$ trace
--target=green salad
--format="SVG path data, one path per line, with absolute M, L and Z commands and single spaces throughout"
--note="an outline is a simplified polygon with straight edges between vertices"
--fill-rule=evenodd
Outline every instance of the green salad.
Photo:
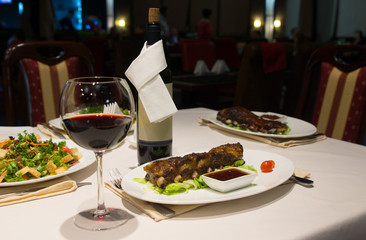
M 25 131 L 21 134 L 18 134 L 17 138 L 11 136 L 8 139 L 0 140 L 0 184 L 3 182 L 14 182 L 45 177 L 51 175 L 56 175 L 65 172 L 73 165 L 77 164 L 82 155 L 76 148 L 68 148 L 65 141 L 55 143 L 50 139 L 46 141 L 42 141 L 38 135 Z
M 208 188 L 208 186 L 203 182 L 202 175 L 197 178 L 192 179 L 181 182 L 175 182 L 167 185 L 165 189 L 160 188 L 149 181 L 143 178 L 134 178 L 133 181 L 143 184 L 146 186 L 145 190 L 151 190 L 159 194 L 170 195 L 178 194 L 186 192 L 190 189 L 199 189 Z M 245 164 L 244 160 L 240 159 L 242 160 L 237 160 L 234 164 L 235 167 L 238 167 L 257 172 L 257 171 L 253 166 Z M 228 168 L 233 166 L 226 166 L 223 168 Z M 219 169 L 215 169 L 215 171 L 217 170 Z

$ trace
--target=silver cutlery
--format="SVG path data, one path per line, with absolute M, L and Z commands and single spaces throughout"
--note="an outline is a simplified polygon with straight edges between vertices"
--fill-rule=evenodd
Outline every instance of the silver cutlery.
M 294 175 L 291 178 L 292 180 L 300 185 L 304 186 L 305 187 L 313 187 L 313 185 L 314 181 L 306 178 L 302 178 Z
M 46 188 L 50 186 L 44 186 L 42 187 L 38 187 L 25 190 L 9 193 L 0 195 L 0 199 L 7 197 L 14 196 L 21 196 L 29 193 L 38 191 Z M 90 182 L 81 182 L 77 183 L 77 186 L 80 187 L 93 184 Z
M 267 137 L 265 138 L 271 141 L 276 143 L 280 143 L 292 141 L 306 141 L 310 142 L 314 141 L 314 143 L 317 139 L 318 138 L 323 136 L 326 134 L 320 133 L 319 133 L 311 135 L 302 137 L 290 138 L 289 139 L 285 138 L 279 138 Z
M 116 168 L 114 168 L 107 171 L 110 177 L 110 179 L 116 188 L 117 187 L 118 189 L 122 189 L 121 183 L 122 181 L 122 176 L 118 169 Z M 170 217 L 175 215 L 175 211 L 174 211 L 169 208 L 157 203 L 147 202 L 150 204 L 160 213 L 165 216 Z

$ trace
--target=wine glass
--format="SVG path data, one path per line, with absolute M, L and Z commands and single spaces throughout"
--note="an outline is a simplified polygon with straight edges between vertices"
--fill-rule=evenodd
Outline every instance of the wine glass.
M 74 219 L 75 224 L 80 228 L 92 230 L 102 230 L 116 227 L 122 224 L 127 220 L 125 212 L 120 209 L 106 208 L 104 201 L 102 165 L 102 157 L 105 150 L 109 150 L 115 147 L 126 137 L 132 124 L 135 113 L 133 95 L 126 81 L 123 79 L 115 77 L 82 77 L 68 80 L 65 85 L 61 95 L 60 106 L 60 113 L 64 128 L 72 140 L 81 147 L 94 151 L 97 161 L 98 202 L 97 208 L 84 211 L 77 214 Z

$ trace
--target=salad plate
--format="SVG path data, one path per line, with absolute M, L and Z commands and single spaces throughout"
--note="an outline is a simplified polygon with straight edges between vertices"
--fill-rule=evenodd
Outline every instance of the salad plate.
M 159 194 L 150 189 L 144 184 L 139 183 L 133 180 L 135 178 L 144 178 L 145 174 L 143 167 L 149 163 L 140 166 L 127 173 L 123 178 L 122 183 L 122 187 L 126 193 L 136 198 L 147 201 L 164 204 L 174 204 L 178 205 L 195 204 L 202 204 L 226 201 L 242 198 L 265 192 L 281 184 L 290 178 L 293 174 L 294 170 L 294 166 L 291 160 L 281 155 L 264 151 L 256 150 L 245 150 L 243 159 L 245 160 L 246 164 L 251 165 L 257 170 L 257 175 L 251 185 L 227 193 L 219 192 L 209 188 L 193 190 L 188 190 L 187 192 L 174 195 L 169 195 Z M 274 160 L 276 165 L 272 172 L 268 173 L 262 173 L 260 170 L 261 163 L 267 160 Z
M 79 171 L 87 167 L 93 163 L 95 162 L 95 157 L 93 152 L 82 148 L 70 140 L 58 139 L 53 139 L 52 141 L 56 143 L 63 141 L 67 142 L 66 143 L 66 146 L 70 148 L 77 148 L 80 153 L 82 154 L 82 158 L 79 161 L 79 163 L 71 167 L 66 171 L 60 174 L 48 176 L 36 179 L 32 179 L 18 182 L 6 182 L 0 183 L 0 187 L 8 187 L 25 185 L 30 184 L 38 183 L 50 180 L 74 173 Z M 50 139 L 41 139 L 44 141 Z
M 317 132 L 317 128 L 312 124 L 307 122 L 300 119 L 295 118 L 275 113 L 261 112 L 252 112 L 258 116 L 265 115 L 275 115 L 279 117 L 279 121 L 287 124 L 290 128 L 290 132 L 286 135 L 276 134 L 272 134 L 259 132 L 255 132 L 244 130 L 233 128 L 228 126 L 220 121 L 216 119 L 217 113 L 210 114 L 207 118 L 214 124 L 218 126 L 224 130 L 229 129 L 233 131 L 237 131 L 239 133 L 243 133 L 265 137 L 284 138 L 293 138 L 309 136 Z

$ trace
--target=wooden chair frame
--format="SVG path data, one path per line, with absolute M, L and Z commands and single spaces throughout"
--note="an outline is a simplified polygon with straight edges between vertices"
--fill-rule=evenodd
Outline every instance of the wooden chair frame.
M 29 58 L 43 63 L 49 65 L 55 65 L 64 61 L 72 57 L 78 57 L 80 62 L 79 66 L 85 66 L 87 72 L 90 76 L 94 74 L 94 59 L 91 53 L 87 47 L 80 43 L 68 41 L 39 41 L 35 42 L 26 42 L 10 48 L 5 52 L 2 63 L 3 71 L 3 78 L 5 98 L 6 117 L 7 125 L 16 125 L 16 118 L 14 88 L 14 82 L 16 79 L 16 73 L 15 71 L 19 66 L 20 61 L 25 58 Z M 30 96 L 26 96 L 27 103 L 27 111 L 28 119 L 26 124 L 32 125 L 30 102 Z M 27 77 L 25 71 L 20 71 L 19 74 L 21 74 L 20 81 L 24 81 L 23 83 L 26 89 L 26 93 L 29 93 L 29 86 L 27 83 Z M 80 68 L 78 72 L 82 72 Z
M 314 51 L 309 60 L 306 67 L 303 83 L 298 105 L 296 110 L 295 117 L 304 119 L 311 122 L 318 91 L 311 91 L 318 88 L 320 77 L 320 66 L 322 62 L 328 62 L 341 71 L 348 73 L 366 66 L 366 46 L 342 45 L 330 45 L 321 47 Z M 363 115 L 360 128 L 360 133 L 357 142 L 361 144 L 364 137 L 365 137 L 366 125 L 366 109 Z

